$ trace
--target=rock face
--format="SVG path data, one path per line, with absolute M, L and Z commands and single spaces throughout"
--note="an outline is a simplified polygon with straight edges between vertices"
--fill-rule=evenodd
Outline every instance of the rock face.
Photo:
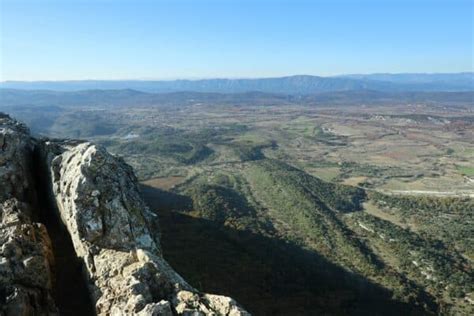
M 171 268 L 161 255 L 159 240 L 158 219 L 146 206 L 140 195 L 137 181 L 131 168 L 122 159 L 112 156 L 103 148 L 87 142 L 41 140 L 35 145 L 46 171 L 41 180 L 49 186 L 50 202 L 58 212 L 47 216 L 59 216 L 70 236 L 76 254 L 84 263 L 85 276 L 97 315 L 249 315 L 233 299 L 223 296 L 200 293 L 191 286 Z M 54 303 L 51 299 L 51 270 L 49 266 L 51 249 L 48 245 L 47 232 L 41 224 L 30 222 L 27 212 L 20 212 L 25 219 L 12 215 L 20 206 L 2 207 L 2 229 L 0 236 L 2 243 L 13 235 L 23 236 L 19 231 L 29 225 L 28 232 L 24 234 L 34 246 L 18 245 L 16 249 L 33 249 L 34 253 L 18 257 L 14 251 L 0 249 L 0 284 L 8 284 L 18 273 L 4 270 L 18 261 L 25 267 L 20 277 L 27 279 L 31 273 L 41 276 L 27 281 L 33 286 L 42 288 L 41 295 L 30 296 L 49 303 L 37 306 L 44 306 L 44 311 L 36 306 L 36 300 L 20 313 L 4 310 L 15 315 L 28 315 L 38 310 L 38 314 L 55 313 Z M 20 174 L 17 169 L 8 175 L 9 182 L 3 180 L 0 195 L 8 205 L 19 205 L 2 196 L 21 195 L 20 189 L 27 185 L 28 172 Z M 25 145 L 20 146 L 20 139 L 12 145 L 12 154 L 0 156 L 7 167 L 22 161 L 12 156 L 18 153 L 27 155 L 32 149 L 22 149 L 35 144 L 26 130 L 12 130 L 11 134 L 20 134 Z M 3 295 L 4 290 L 0 287 L 0 306 L 4 299 L 13 302 L 15 289 L 8 289 L 9 296 Z M 4 128 L 0 134 L 0 143 L 9 135 Z M 4 117 L 5 124 L 14 125 L 18 123 Z M 27 158 L 21 170 L 27 170 Z M 5 260 L 8 264 L 4 265 L 1 260 Z M 27 267 L 35 270 L 29 271 Z
M 50 240 L 44 225 L 37 221 L 37 206 L 31 167 L 31 162 L 34 145 L 27 128 L 23 125 L 13 121 L 7 116 L 0 114 L 0 315 L 49 315 L 57 313 L 52 297 L 52 277 L 51 268 L 53 264 L 53 259 Z

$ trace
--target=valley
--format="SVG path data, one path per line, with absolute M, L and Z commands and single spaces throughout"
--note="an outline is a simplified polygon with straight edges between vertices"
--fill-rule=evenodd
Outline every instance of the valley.
M 290 99 L 277 104 L 261 103 L 261 93 L 256 100 L 249 99 L 244 104 L 220 103 L 221 98 L 204 102 L 178 95 L 163 103 L 130 106 L 118 105 L 61 106 L 51 111 L 44 111 L 43 105 L 8 108 L 11 115 L 28 123 L 34 134 L 62 138 L 83 138 L 99 143 L 131 165 L 142 184 L 142 192 L 148 204 L 159 215 L 164 256 L 176 270 L 200 290 L 233 296 L 255 315 L 353 314 L 381 313 L 388 314 L 472 314 L 473 306 L 469 301 L 474 289 L 473 264 L 474 177 L 472 173 L 474 148 L 474 114 L 471 102 L 457 103 L 455 107 L 445 102 L 404 102 L 389 104 L 339 104 Z

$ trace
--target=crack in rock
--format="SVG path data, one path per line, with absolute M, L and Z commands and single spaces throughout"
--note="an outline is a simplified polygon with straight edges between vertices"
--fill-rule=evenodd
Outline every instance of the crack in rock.
M 77 284 L 57 283 L 56 290 L 52 285 L 55 277 L 54 258 L 61 259 L 57 254 L 59 249 L 54 246 L 61 232 L 66 235 L 67 248 L 79 264 L 76 276 L 81 276 L 87 293 L 80 296 L 91 296 L 92 311 L 81 314 L 116 315 L 250 315 L 230 297 L 201 293 L 196 290 L 171 268 L 162 256 L 159 240 L 159 229 L 157 216 L 150 211 L 141 197 L 137 180 L 131 167 L 121 159 L 111 155 L 103 147 L 84 141 L 36 139 L 30 138 L 27 127 L 0 113 L 0 138 L 3 150 L 0 155 L 0 173 L 1 179 L 0 196 L 2 204 L 0 239 L 2 246 L 0 250 L 0 307 L 0 315 L 50 315 L 59 312 L 52 297 L 67 286 L 75 287 Z M 10 199 L 22 197 L 26 203 L 41 209 L 31 211 L 18 201 Z M 36 170 L 36 192 L 31 192 L 34 181 L 30 179 L 34 173 L 30 169 L 33 164 Z M 68 305 L 63 301 L 59 306 L 60 314 L 67 314 Z M 47 224 L 48 232 L 42 223 L 32 222 L 32 218 L 38 218 Z M 34 198 L 37 194 L 41 196 L 40 203 Z M 52 236 L 53 248 L 48 233 Z

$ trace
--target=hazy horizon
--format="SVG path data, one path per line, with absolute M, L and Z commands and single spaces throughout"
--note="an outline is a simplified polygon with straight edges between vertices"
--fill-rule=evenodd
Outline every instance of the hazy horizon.
M 351 76 L 360 76 L 383 75 L 453 75 L 470 74 L 474 75 L 474 71 L 462 71 L 458 72 L 398 72 L 400 73 L 390 72 L 364 73 L 342 73 L 328 76 L 316 74 L 290 74 L 278 76 L 265 76 L 243 77 L 222 76 L 212 77 L 187 77 L 165 78 L 117 78 L 113 79 L 105 78 L 69 79 L 46 80 L 42 79 L 36 80 L 0 80 L 0 83 L 15 82 L 65 82 L 88 81 L 182 81 L 217 80 L 242 80 L 283 78 L 292 77 L 302 77 L 307 76 L 311 77 L 332 78 Z
M 229 78 L 233 79 L 281 77 L 297 74 L 312 74 L 325 77 L 347 74 L 398 73 L 448 73 L 471 72 L 473 68 L 472 2 L 464 0 L 362 1 L 339 0 L 335 1 L 266 1 L 221 1 L 213 0 L 191 1 L 98 1 L 76 0 L 64 2 L 53 0 L 44 1 L 24 0 L 19 1 L 3 0 L 0 7 L 1 26 L 0 31 L 0 81 L 127 80 L 163 80 Z

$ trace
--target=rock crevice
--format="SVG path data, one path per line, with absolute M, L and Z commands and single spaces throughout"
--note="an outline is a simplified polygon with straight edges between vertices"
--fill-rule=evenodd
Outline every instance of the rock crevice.
M 89 291 L 87 280 L 83 272 L 84 266 L 83 261 L 77 256 L 68 231 L 58 215 L 55 199 L 52 193 L 48 167 L 41 151 L 42 146 L 39 146 L 40 142 L 38 142 L 33 153 L 33 164 L 35 187 L 38 198 L 39 221 L 44 224 L 49 234 L 55 263 L 51 271 L 54 278 L 52 287 L 54 300 L 61 314 L 70 315 L 94 315 L 95 311 Z
M 199 293 L 172 269 L 161 255 L 158 219 L 148 208 L 141 198 L 137 181 L 132 169 L 123 160 L 108 153 L 104 148 L 88 142 L 44 139 L 36 140 L 30 137 L 26 127 L 3 115 L 0 119 L 0 144 L 2 148 L 0 155 L 1 188 L 0 195 L 2 204 L 0 237 L 3 245 L 0 251 L 0 305 L 0 315 L 52 314 L 67 308 L 67 301 L 54 302 L 54 290 L 52 284 L 58 269 L 54 269 L 52 250 L 58 251 L 55 246 L 55 239 L 62 230 L 70 240 L 69 247 L 79 263 L 88 294 L 92 301 L 93 313 L 103 315 L 249 315 L 233 299 L 223 296 Z M 8 287 L 6 281 L 14 278 L 21 285 L 21 279 L 29 274 L 21 272 L 15 273 L 5 270 L 19 259 L 24 266 L 33 266 L 37 269 L 42 269 L 41 278 L 26 281 L 34 289 L 41 288 L 36 295 L 38 302 L 24 302 L 14 306 L 24 306 L 26 310 L 21 313 L 11 310 L 17 292 L 25 286 Z M 24 258 L 3 250 L 7 240 L 22 235 L 10 230 L 12 220 L 20 223 L 15 228 L 31 225 L 31 230 L 36 232 L 24 236 L 34 235 L 35 252 Z M 37 211 L 14 212 L 21 203 L 28 203 Z M 25 198 L 39 193 L 48 203 L 40 203 L 33 198 Z M 66 286 L 65 282 L 56 282 L 56 293 Z M 34 189 L 31 175 L 35 175 L 40 186 Z M 53 248 L 46 227 L 53 237 Z M 23 252 L 24 245 L 19 245 L 15 248 Z M 40 218 L 48 225 L 39 224 Z M 37 173 L 30 171 L 33 165 Z M 56 261 L 62 260 L 56 254 Z M 56 222 L 47 218 L 57 218 Z M 12 134 L 15 142 L 10 141 Z M 16 217 L 10 214 L 21 214 Z

